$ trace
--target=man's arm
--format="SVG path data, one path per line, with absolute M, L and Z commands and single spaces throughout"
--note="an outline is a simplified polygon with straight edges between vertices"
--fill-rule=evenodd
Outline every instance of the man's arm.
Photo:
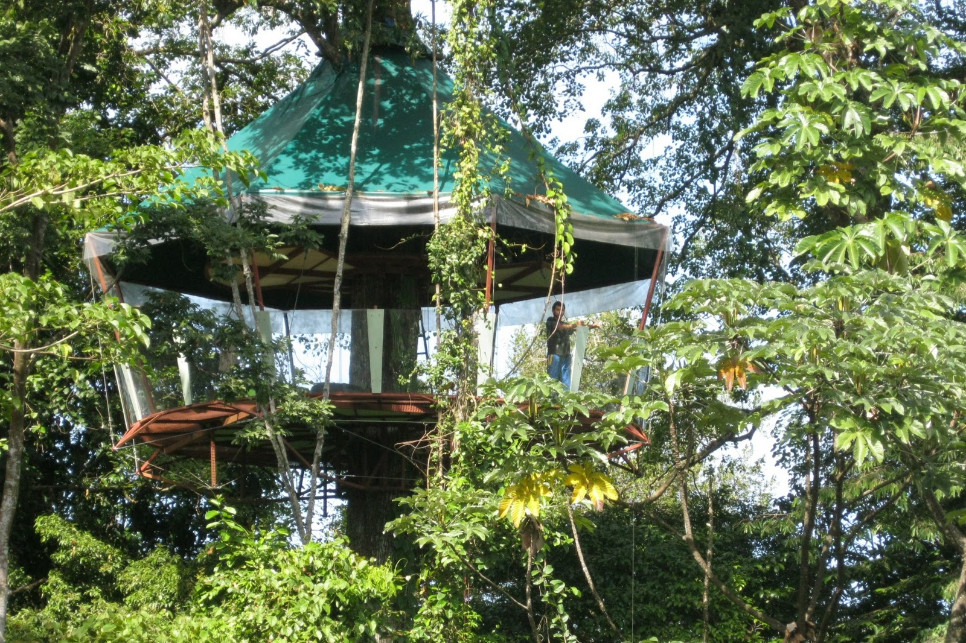
M 593 329 L 599 328 L 600 324 L 592 323 L 589 324 L 579 320 L 575 322 L 559 322 L 556 327 L 558 329 L 568 331 L 576 330 L 580 326 L 586 326 Z

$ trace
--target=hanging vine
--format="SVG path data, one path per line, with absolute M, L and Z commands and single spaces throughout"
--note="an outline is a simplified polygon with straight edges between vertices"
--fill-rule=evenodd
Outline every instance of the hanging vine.
M 502 158 L 501 141 L 493 137 L 503 129 L 495 115 L 484 109 L 490 71 L 498 58 L 498 35 L 492 26 L 493 7 L 490 1 L 457 0 L 451 4 L 453 15 L 447 37 L 455 83 L 453 99 L 443 116 L 445 146 L 459 150 L 452 201 L 455 213 L 448 223 L 439 226 L 428 247 L 430 265 L 449 330 L 445 331 L 430 375 L 435 391 L 452 394 L 435 430 L 436 456 L 431 465 L 439 475 L 427 476 L 427 490 L 403 501 L 415 510 L 395 523 L 400 532 L 428 534 L 419 524 L 423 518 L 454 529 L 481 528 L 498 540 L 510 535 L 507 545 L 519 552 L 519 540 L 492 523 L 494 516 L 485 509 L 492 498 L 480 484 L 478 456 L 490 427 L 475 417 L 477 370 L 477 342 L 473 321 L 487 303 L 487 292 L 480 287 L 484 274 L 484 257 L 494 233 L 490 225 L 495 201 L 492 197 L 491 174 L 508 169 L 487 167 L 487 160 Z M 455 543 L 443 536 L 436 542 L 434 538 L 434 554 L 422 567 L 420 583 L 424 597 L 414 630 L 459 640 L 473 630 L 478 616 L 464 598 L 471 586 L 469 575 L 487 585 L 478 552 L 468 543 Z M 554 577 L 540 538 L 523 529 L 526 596 L 509 599 L 526 612 L 533 640 L 569 639 L 563 601 L 566 594 L 563 583 Z M 569 211 L 563 189 L 543 166 L 540 171 L 551 208 L 560 212 L 555 273 L 565 274 L 572 237 L 566 238 Z
M 237 276 L 239 265 L 246 293 L 250 319 L 256 323 L 259 298 L 256 294 L 252 262 L 255 250 L 265 245 L 266 231 L 258 212 L 247 212 L 240 202 L 234 186 L 232 173 L 226 169 L 222 177 L 215 171 L 215 181 L 223 179 L 227 208 L 214 214 L 221 219 L 212 223 L 211 229 L 222 230 L 222 238 L 206 229 L 204 234 L 209 253 L 223 256 L 225 276 L 232 290 L 232 308 L 245 336 L 240 345 L 231 349 L 246 354 L 233 356 L 248 376 L 239 393 L 255 395 L 265 434 L 275 454 L 278 474 L 287 493 L 293 521 L 303 543 L 311 542 L 315 495 L 319 474 L 318 457 L 311 465 L 310 500 L 303 509 L 300 490 L 301 483 L 289 463 L 289 446 L 285 440 L 283 428 L 286 422 L 299 422 L 318 427 L 320 442 L 323 437 L 329 409 L 326 405 L 304 406 L 301 393 L 279 381 L 275 374 L 273 342 L 245 324 L 241 293 Z M 222 16 L 209 17 L 209 1 L 203 0 L 198 6 L 198 31 L 203 93 L 202 114 L 206 129 L 219 140 L 224 153 L 228 152 L 222 117 L 220 94 L 215 71 L 215 57 L 212 24 L 221 22 Z M 302 235 L 310 246 L 318 238 L 297 225 L 284 236 L 295 237 Z
M 482 260 L 490 234 L 489 228 L 481 222 L 481 210 L 489 193 L 487 181 L 480 169 L 481 153 L 486 144 L 486 124 L 480 95 L 483 90 L 483 68 L 494 53 L 485 21 L 480 19 L 480 3 L 460 1 L 452 3 L 453 17 L 447 40 L 453 57 L 456 86 L 453 99 L 444 116 L 443 136 L 446 145 L 456 147 L 460 153 L 454 178 L 455 184 L 451 199 L 456 212 L 449 222 L 439 227 L 428 244 L 428 258 L 434 281 L 439 287 L 437 298 L 444 306 L 443 313 L 450 326 L 441 336 L 439 349 L 430 377 L 434 389 L 441 392 L 449 390 L 454 394 L 450 417 L 458 422 L 467 418 L 471 399 L 475 392 L 476 346 L 472 316 L 484 306 L 485 293 L 479 289 L 482 273 Z
M 574 230 L 571 218 L 572 211 L 562 183 L 547 165 L 543 150 L 535 138 L 527 118 L 527 111 L 519 99 L 514 85 L 511 81 L 516 67 L 514 53 L 508 48 L 510 40 L 503 31 L 503 23 L 495 13 L 489 17 L 497 32 L 497 36 L 494 40 L 498 45 L 495 52 L 499 59 L 494 66 L 499 76 L 497 80 L 510 104 L 510 109 L 519 123 L 521 133 L 530 150 L 531 156 L 537 164 L 537 177 L 543 184 L 545 193 L 540 200 L 553 212 L 555 224 L 555 236 L 552 257 L 552 271 L 548 295 L 548 300 L 556 284 L 560 283 L 561 291 L 565 290 L 565 277 L 573 272 L 576 255 L 573 251 L 574 239 Z

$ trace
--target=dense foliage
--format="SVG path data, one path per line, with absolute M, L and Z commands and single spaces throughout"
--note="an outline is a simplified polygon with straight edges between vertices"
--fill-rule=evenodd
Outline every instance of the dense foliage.
M 454 2 L 445 40 L 415 25 L 407 1 L 323 2 L 292 0 L 131 3 L 17 0 L 0 10 L 0 233 L 0 366 L 4 484 L 0 515 L 0 631 L 14 640 L 456 640 L 856 641 L 966 640 L 966 531 L 962 528 L 966 335 L 964 330 L 966 123 L 964 3 L 887 0 L 597 2 L 581 0 Z M 307 47 L 335 64 L 360 53 L 370 10 L 381 46 L 414 46 L 417 31 L 427 34 L 456 81 L 456 101 L 440 118 L 439 140 L 460 149 L 454 222 L 440 227 L 428 248 L 435 281 L 453 324 L 428 378 L 435 389 L 459 392 L 431 435 L 427 484 L 405 498 L 390 531 L 413 547 L 383 566 L 355 555 L 340 536 L 313 542 L 313 509 L 299 502 L 291 469 L 235 471 L 222 492 L 261 489 L 265 503 L 221 504 L 201 478 L 193 491 L 169 489 L 133 476 L 128 459 L 110 450 L 121 417 L 109 364 L 148 359 L 162 379 L 186 352 L 212 377 L 198 379 L 198 396 L 254 396 L 281 409 L 277 418 L 324 424 L 326 411 L 275 385 L 263 349 L 243 323 L 215 318 L 183 301 L 156 301 L 141 310 L 94 296 L 77 251 L 80 235 L 104 224 L 137 229 L 142 236 L 188 235 L 215 258 L 314 239 L 310 228 L 272 229 L 256 208 L 225 221 L 232 191 L 211 178 L 160 193 L 189 164 L 243 177 L 256 170 L 248 156 L 223 153 L 220 134 L 240 127 L 305 77 Z M 481 167 L 481 158 L 500 157 L 486 105 L 518 124 L 531 146 L 556 131 L 552 124 L 602 87 L 614 88 L 579 139 L 551 140 L 591 181 L 625 198 L 642 213 L 674 221 L 676 294 L 662 305 L 660 323 L 632 336 L 623 318 L 605 318 L 585 392 L 571 393 L 543 376 L 539 361 L 474 397 L 473 316 L 485 303 L 477 286 L 489 228 L 477 209 L 482 184 L 502 167 Z M 562 284 L 573 267 L 567 197 L 548 173 L 543 186 L 558 221 L 552 264 Z M 766 468 L 741 447 L 763 439 L 776 466 Z M 232 337 L 234 369 L 225 371 L 213 336 Z M 247 36 L 278 28 L 278 43 L 259 49 Z M 521 363 L 539 339 L 521 335 Z M 624 392 L 627 372 L 641 384 Z M 301 545 L 283 528 L 295 524 Z
M 390 567 L 374 565 L 352 554 L 341 540 L 292 548 L 286 531 L 273 529 L 264 532 L 246 529 L 234 521 L 235 510 L 223 507 L 208 512 L 209 526 L 220 536 L 201 558 L 187 563 L 162 547 L 143 558 L 132 560 L 120 550 L 98 540 L 55 515 L 39 519 L 36 526 L 43 540 L 52 545 L 52 567 L 45 591 L 48 598 L 42 610 L 22 610 L 10 624 L 9 638 L 20 641 L 157 641 L 259 641 L 372 640 L 374 635 L 391 631 L 395 620 L 392 604 L 402 582 Z

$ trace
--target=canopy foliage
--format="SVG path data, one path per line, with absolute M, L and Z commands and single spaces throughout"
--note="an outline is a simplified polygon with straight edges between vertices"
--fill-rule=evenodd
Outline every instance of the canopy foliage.
M 361 640 L 383 635 L 415 640 L 777 640 L 966 640 L 966 538 L 962 526 L 964 334 L 966 123 L 962 77 L 966 38 L 962 2 L 918 3 L 907 0 L 604 3 L 592 0 L 454 2 L 446 40 L 418 46 L 439 49 L 458 87 L 443 135 L 459 143 L 458 220 L 430 244 L 435 276 L 455 322 L 452 340 L 431 375 L 438 390 L 455 378 L 461 395 L 436 428 L 426 486 L 405 498 L 392 532 L 413 546 L 393 568 L 350 555 L 339 541 L 292 546 L 279 509 L 246 504 L 238 514 L 204 494 L 165 490 L 133 477 L 108 442 L 120 414 L 106 365 L 138 357 L 150 331 L 148 318 L 119 302 L 93 297 L 76 249 L 79 235 L 101 225 L 133 226 L 186 164 L 256 173 L 247 154 L 224 154 L 219 137 L 195 131 L 215 109 L 203 70 L 200 18 L 221 36 L 212 53 L 226 133 L 242 126 L 307 75 L 306 52 L 337 63 L 360 53 L 368 4 L 292 0 L 130 3 L 17 0 L 0 13 L 0 126 L 5 156 L 0 164 L 0 303 L 4 487 L 0 516 L 0 585 L 10 593 L 9 633 L 18 640 L 222 639 Z M 539 373 L 491 384 L 480 402 L 472 394 L 471 314 L 484 304 L 474 284 L 487 231 L 475 215 L 484 155 L 500 151 L 482 106 L 488 105 L 520 126 L 527 141 L 548 140 L 585 176 L 648 215 L 674 221 L 676 294 L 661 307 L 660 322 L 628 339 L 627 323 L 611 320 L 591 392 L 569 393 Z M 213 253 L 252 247 L 264 227 L 208 225 L 227 195 L 210 179 L 192 186 L 163 219 L 205 236 Z M 373 37 L 386 46 L 412 46 L 417 32 L 408 2 L 375 2 Z M 156 329 L 158 355 L 179 341 L 202 344 L 212 320 L 173 305 L 187 337 Z M 545 189 L 559 217 L 555 267 L 570 271 L 566 196 L 547 172 Z M 765 434 L 786 489 L 768 488 L 765 471 L 741 447 Z M 579 135 L 554 126 L 596 92 L 607 96 Z M 277 475 L 241 470 L 230 488 L 281 488 Z M 265 392 L 263 369 L 228 378 L 236 390 Z M 646 374 L 635 391 L 613 386 L 627 372 Z M 257 46 L 251 35 L 279 28 L 277 43 Z

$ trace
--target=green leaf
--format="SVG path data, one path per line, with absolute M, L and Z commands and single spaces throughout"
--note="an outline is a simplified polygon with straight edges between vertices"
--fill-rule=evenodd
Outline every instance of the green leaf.
M 843 115 L 843 129 L 852 135 L 858 137 L 871 133 L 871 117 L 867 108 L 857 103 L 850 102 Z
M 681 383 L 686 372 L 682 369 L 670 373 L 665 380 L 664 387 L 668 395 L 673 396 L 676 390 Z

